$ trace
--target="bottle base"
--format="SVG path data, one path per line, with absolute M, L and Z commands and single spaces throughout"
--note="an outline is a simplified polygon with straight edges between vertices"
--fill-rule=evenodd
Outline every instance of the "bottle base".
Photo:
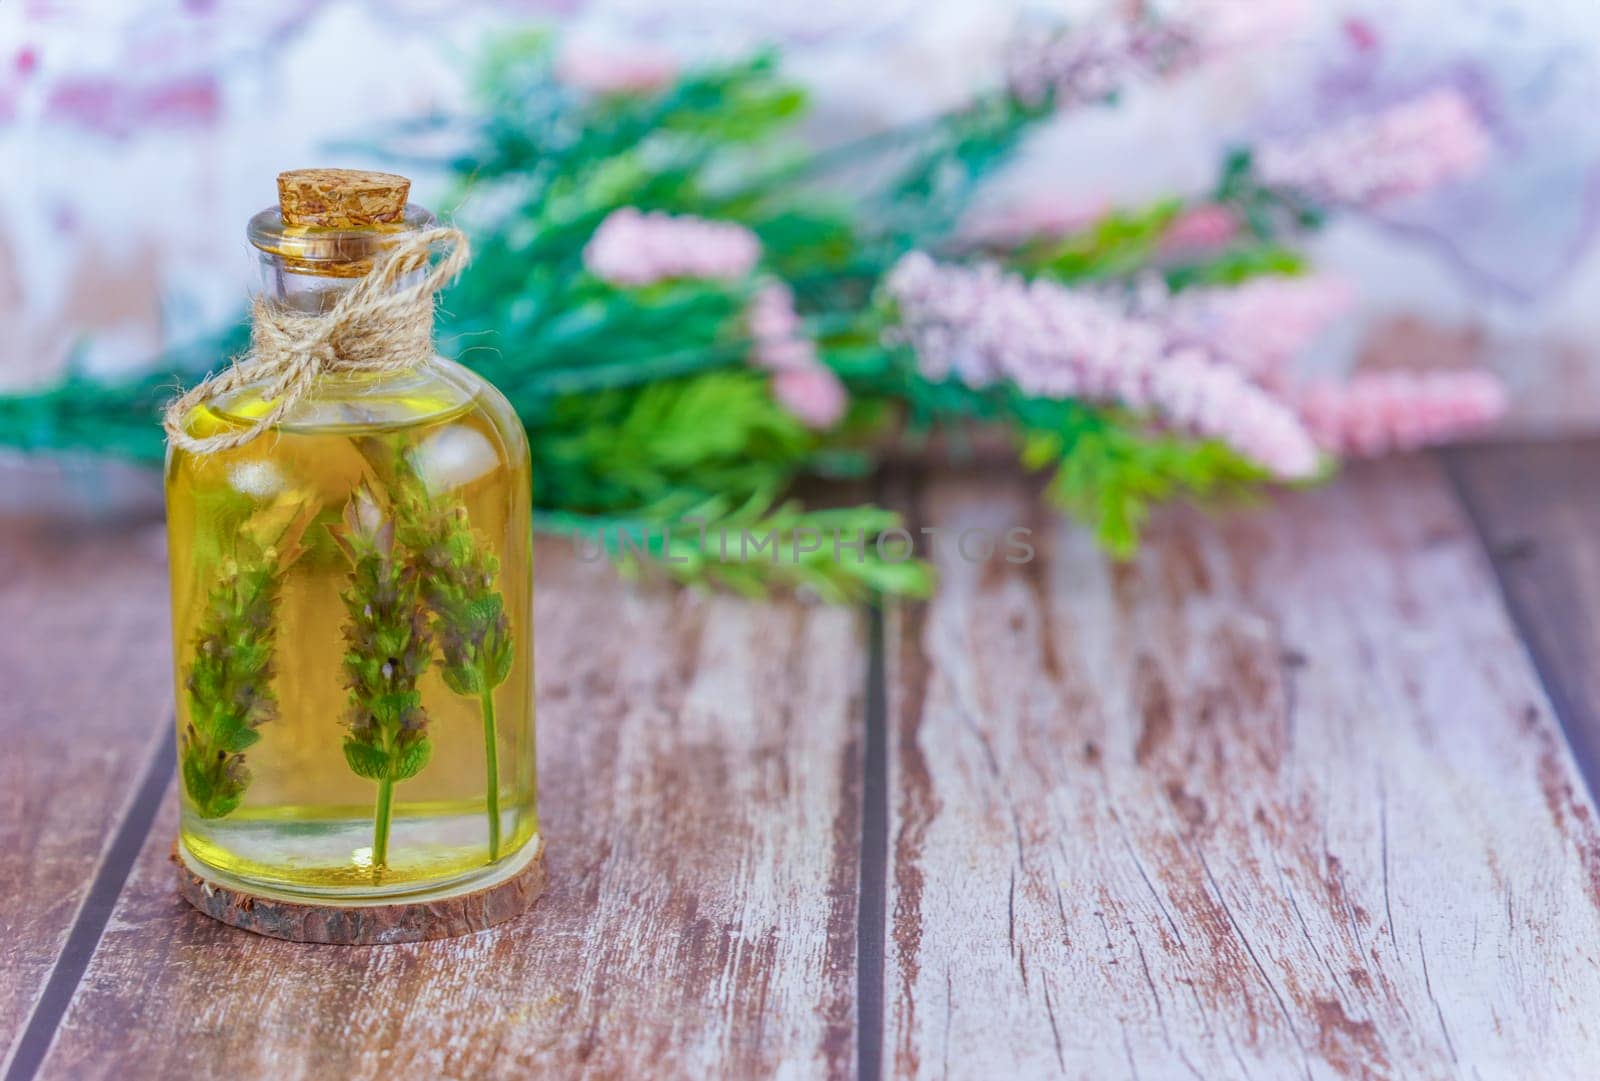
M 500 858 L 490 860 L 482 807 L 406 805 L 393 821 L 386 864 L 380 872 L 373 867 L 373 823 L 370 809 L 299 806 L 266 814 L 247 808 L 220 820 L 200 818 L 185 809 L 180 820 L 179 837 L 190 858 L 205 876 L 257 894 L 268 892 L 291 899 L 408 899 L 484 879 L 534 839 L 538 831 L 536 810 L 529 804 L 502 808 Z
M 510 920 L 529 910 L 541 895 L 546 881 L 542 838 L 536 835 L 515 854 L 470 879 L 402 896 L 350 897 L 308 896 L 244 883 L 200 863 L 180 840 L 175 842 L 171 858 L 176 867 L 179 893 L 191 906 L 222 923 L 264 936 L 299 942 L 356 945 L 373 945 L 432 940 L 474 933 Z

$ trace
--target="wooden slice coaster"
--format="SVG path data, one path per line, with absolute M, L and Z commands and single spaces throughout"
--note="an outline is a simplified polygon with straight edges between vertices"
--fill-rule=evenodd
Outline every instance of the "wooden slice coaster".
M 198 911 L 231 926 L 265 936 L 297 942 L 350 945 L 375 945 L 434 940 L 474 933 L 510 920 L 528 911 L 542 894 L 546 881 L 542 838 L 536 838 L 505 866 L 489 877 L 464 884 L 457 890 L 410 901 L 382 899 L 342 904 L 331 900 L 314 902 L 268 891 L 253 892 L 212 879 L 176 841 L 171 858 L 177 869 L 179 894 Z

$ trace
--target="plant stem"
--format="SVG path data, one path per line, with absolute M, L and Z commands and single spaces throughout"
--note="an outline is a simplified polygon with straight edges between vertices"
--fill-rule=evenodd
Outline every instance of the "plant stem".
M 375 815 L 373 854 L 373 865 L 375 878 L 386 867 L 386 859 L 391 813 L 391 805 L 394 782 L 389 779 L 380 779 L 378 783 L 378 797 Z
M 934 133 L 948 120 L 948 114 L 933 114 L 899 126 L 872 132 L 820 150 L 800 160 L 786 163 L 757 176 L 731 190 L 710 195 L 707 200 L 709 208 L 717 209 L 741 199 L 765 195 L 781 190 L 782 185 L 803 183 L 828 173 L 841 166 L 853 164 L 882 150 L 898 150 L 906 144 Z
M 486 688 L 480 696 L 483 718 L 486 755 L 486 805 L 489 829 L 489 857 L 491 861 L 497 859 L 499 853 L 501 824 L 498 799 L 499 791 L 497 735 L 492 689 Z

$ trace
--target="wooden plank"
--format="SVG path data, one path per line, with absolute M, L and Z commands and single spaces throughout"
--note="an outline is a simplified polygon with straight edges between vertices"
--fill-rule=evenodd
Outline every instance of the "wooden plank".
M 936 601 L 897 612 L 889 648 L 892 868 L 885 1075 L 1108 1078 L 1582 1077 L 1600 1057 L 1600 832 L 1546 698 L 1501 605 L 1476 537 L 1430 458 L 1355 470 L 1334 486 L 1219 519 L 1181 512 L 1163 517 L 1143 555 L 1129 566 L 1110 566 L 1081 531 L 1035 520 L 1024 492 L 991 479 L 932 485 L 921 500 L 924 521 L 949 529 L 1035 525 L 1038 559 L 1022 566 L 965 563 L 948 543 L 937 555 L 944 579 Z
M 1444 459 L 1485 542 L 1512 613 L 1555 704 L 1591 793 L 1600 779 L 1600 635 L 1600 441 L 1507 444 L 1451 449 Z
M 174 825 L 171 808 L 155 829 L 41 1073 L 44 1077 L 185 1077 L 223 1068 L 236 1077 L 846 1076 L 855 1069 L 855 936 L 861 794 L 860 692 L 864 664 L 859 613 L 786 601 L 763 605 L 681 591 L 625 588 L 604 565 L 579 563 L 563 546 L 540 544 L 536 604 L 543 814 L 550 881 L 547 894 L 528 918 L 454 941 L 369 949 L 301 946 L 249 936 L 210 922 L 177 900 L 166 859 Z
M 0 797 L 6 809 L 0 827 L 0 1027 L 9 1062 L 83 906 L 137 784 L 170 724 L 171 680 L 164 541 L 160 522 L 78 522 L 0 518 Z M 83 928 L 90 949 L 99 921 Z

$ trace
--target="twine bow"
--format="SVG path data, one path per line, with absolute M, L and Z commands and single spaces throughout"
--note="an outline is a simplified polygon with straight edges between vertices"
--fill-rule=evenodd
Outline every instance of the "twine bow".
M 169 404 L 163 422 L 170 444 L 200 456 L 234 448 L 252 441 L 285 417 L 324 373 L 397 373 L 423 364 L 433 356 L 433 299 L 469 262 L 469 244 L 464 234 L 454 227 L 442 227 L 406 235 L 376 255 L 370 272 L 339 298 L 327 313 L 314 314 L 291 311 L 258 297 L 253 305 L 251 349 L 224 372 L 210 376 Z M 262 398 L 273 405 L 247 427 L 202 437 L 189 435 L 184 423 L 195 406 L 259 381 Z M 396 281 L 427 266 L 429 272 L 416 282 L 396 289 Z M 445 257 L 429 266 L 434 245 L 446 247 Z

